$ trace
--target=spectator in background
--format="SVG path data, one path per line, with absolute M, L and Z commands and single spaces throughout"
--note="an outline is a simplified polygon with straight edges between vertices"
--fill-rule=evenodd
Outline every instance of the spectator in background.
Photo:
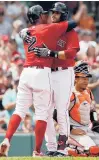
M 12 73 L 7 71 L 7 73 L 5 75 L 4 85 L 6 86 L 6 90 L 10 88 L 13 88 L 12 81 L 13 83 Z
M 9 70 L 12 74 L 13 79 L 17 79 L 15 78 L 20 77 L 20 75 L 23 69 L 24 62 L 21 58 L 17 58 L 17 60 L 15 60 L 12 64 L 12 65 L 9 69 Z
M 7 45 L 6 50 L 8 53 L 10 61 L 12 61 L 13 57 L 13 56 L 18 55 L 20 55 L 21 56 L 19 52 L 18 51 L 18 47 L 16 41 L 14 37 L 11 37 Z
M 0 66 L 0 113 L 3 109 L 4 110 L 2 103 L 3 96 L 6 90 L 6 87 L 4 83 L 4 77 L 5 79 L 4 74 L 4 72 L 2 68 L 2 66 Z
M 95 22 L 92 16 L 88 15 L 88 10 L 86 5 L 84 4 L 82 3 L 84 2 L 79 2 L 80 5 L 79 6 L 78 12 L 73 16 L 73 20 L 74 19 L 79 23 L 79 27 L 83 29 L 88 29 L 94 31 L 96 30 L 95 23 Z
M 96 58 L 96 43 L 93 42 L 95 41 L 90 41 L 88 44 L 87 54 L 86 52 L 87 58 L 86 59 L 88 63 L 92 68 L 96 67 L 97 69 Z
M 6 121 L 8 125 L 11 115 L 12 115 L 15 108 L 16 102 L 17 89 L 19 81 L 19 79 L 15 79 L 17 80 L 14 80 L 14 82 L 13 86 L 9 87 L 6 91 L 4 95 L 2 100 L 2 104 L 4 108 L 6 111 Z
M 88 15 L 88 10 L 86 5 L 84 4 L 80 6 L 80 9 L 84 10 L 82 12 L 82 14 L 79 22 L 79 26 L 84 29 L 88 29 L 94 31 L 96 30 L 94 18 L 93 20 L 93 17 Z
M 14 37 L 17 44 L 17 49 L 19 53 L 20 53 L 22 58 L 24 59 L 25 58 L 25 54 L 24 49 L 22 37 L 21 39 L 19 35 L 20 30 L 24 29 L 23 28 L 23 24 L 21 20 L 16 20 L 13 22 L 13 26 L 12 37 Z
M 98 68 L 92 69 L 91 73 L 92 75 L 92 79 L 91 77 L 90 82 L 88 86 L 92 91 L 92 92 L 94 96 L 94 98 L 97 104 L 99 104 L 99 66 Z
M 85 29 L 81 29 L 81 41 L 90 42 L 88 41 L 93 41 L 93 32 L 91 30 Z
M 5 19 L 11 23 L 13 23 L 13 21 L 19 19 L 23 22 L 24 28 L 26 27 L 26 18 L 27 8 L 28 10 L 27 6 L 25 6 L 22 2 L 18 1 L 9 1 L 8 4 L 6 12 L 7 19 Z
M 10 65 L 10 62 L 8 57 L 8 53 L 4 50 L 6 49 L 1 48 L 0 51 L 0 64 L 2 65 L 2 69 L 3 69 L 5 73 Z
M 80 46 L 80 50 L 77 54 L 78 61 L 79 60 L 86 60 L 89 58 L 87 56 L 90 56 L 89 53 L 90 55 L 89 51 L 90 52 L 94 54 L 95 57 L 95 52 L 97 45 L 98 44 L 94 41 L 93 40 L 93 32 L 89 30 L 82 30 L 81 32 L 81 29 L 79 35 L 80 33 L 80 40 L 79 44 Z M 90 50 L 91 47 L 93 51 Z M 88 55 L 87 55 L 87 51 L 88 53 Z
M 17 70 L 18 76 L 19 78 L 20 76 L 20 75 L 23 69 L 24 61 L 21 59 L 20 59 L 16 61 Z
M 11 34 L 12 28 L 10 24 L 8 24 L 10 23 L 5 20 L 5 9 L 4 4 L 0 2 L 0 35 L 6 35 L 10 36 Z

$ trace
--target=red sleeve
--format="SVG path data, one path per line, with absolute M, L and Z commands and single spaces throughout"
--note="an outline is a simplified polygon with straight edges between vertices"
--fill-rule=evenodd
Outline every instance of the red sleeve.
M 67 39 L 67 40 L 66 44 L 67 42 L 66 47 L 68 49 L 73 49 L 71 48 L 77 49 L 78 52 L 80 47 L 79 46 L 79 41 L 77 33 L 73 30 L 71 31 L 66 33 Z
M 75 58 L 76 54 L 78 50 L 75 48 L 71 48 L 73 49 L 64 50 L 65 54 L 66 54 L 66 58 L 69 58 L 67 59 L 71 58 Z

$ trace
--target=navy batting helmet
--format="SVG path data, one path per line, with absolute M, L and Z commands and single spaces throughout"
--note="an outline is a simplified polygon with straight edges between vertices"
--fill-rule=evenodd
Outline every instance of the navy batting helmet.
M 27 13 L 27 18 L 28 16 L 29 21 L 31 24 L 35 23 L 36 20 L 39 19 L 39 18 L 41 14 L 45 14 L 49 12 L 48 11 L 44 11 L 42 7 L 39 5 L 35 5 L 30 8 L 29 9 Z
M 67 19 L 68 15 L 68 8 L 64 3 L 60 2 L 55 2 L 57 3 L 53 4 L 52 9 L 49 10 L 53 12 L 55 12 L 53 11 L 60 12 L 61 13 L 61 17 L 60 21 L 63 21 Z
M 84 77 L 92 77 L 92 76 L 89 71 L 89 66 L 87 62 L 82 61 L 78 61 L 75 66 L 74 69 L 76 77 L 77 76 L 81 76 L 82 74 L 86 76 Z

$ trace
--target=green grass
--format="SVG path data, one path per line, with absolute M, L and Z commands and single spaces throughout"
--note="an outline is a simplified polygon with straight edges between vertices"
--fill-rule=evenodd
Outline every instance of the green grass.
M 9 158 L 0 157 L 0 160 L 99 160 L 99 157 L 87 157 L 89 158 L 85 157 L 72 157 L 62 158 L 64 157 L 60 158 L 55 158 L 41 157 L 36 158 L 34 157 L 7 157 Z

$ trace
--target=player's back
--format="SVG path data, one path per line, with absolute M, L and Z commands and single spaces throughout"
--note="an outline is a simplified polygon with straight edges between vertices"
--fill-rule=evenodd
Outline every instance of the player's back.
M 33 49 L 35 48 L 33 47 L 42 47 L 43 43 L 42 36 L 41 38 L 42 32 L 43 31 L 44 31 L 47 26 L 46 24 L 40 24 L 42 25 L 33 26 L 29 28 L 28 27 L 29 36 L 30 34 L 29 39 L 27 42 L 24 42 L 25 53 L 26 55 L 25 66 L 40 66 L 38 65 L 43 66 L 45 66 L 50 67 L 52 63 L 52 60 L 54 59 L 50 58 L 46 58 L 46 60 L 45 62 L 45 58 L 37 57 L 34 53 Z
M 35 47 L 43 47 L 43 44 L 45 44 L 48 48 L 52 50 L 56 50 L 57 38 L 58 40 L 59 36 L 61 36 L 62 33 L 66 32 L 67 26 L 68 28 L 68 23 L 64 22 L 63 23 L 53 24 L 43 24 L 31 27 L 28 30 L 30 34 L 29 39 L 29 41 L 28 42 L 24 42 L 26 57 L 25 65 L 27 66 L 30 65 L 38 65 L 49 66 L 51 67 L 53 59 L 54 58 L 48 57 L 44 58 L 38 57 L 34 54 L 33 49 Z

